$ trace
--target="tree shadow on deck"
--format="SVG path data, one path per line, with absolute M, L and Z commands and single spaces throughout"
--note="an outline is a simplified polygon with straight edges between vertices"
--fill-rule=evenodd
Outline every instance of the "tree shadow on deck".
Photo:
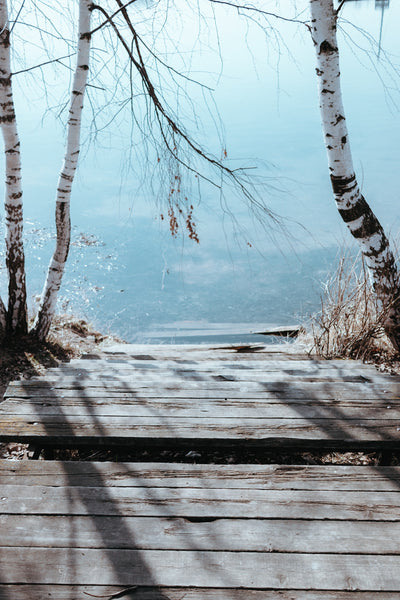
M 105 588 L 110 595 L 129 587 L 121 597 L 137 599 L 166 600 L 170 597 L 165 595 L 157 580 L 157 572 L 150 568 L 136 539 L 135 530 L 128 526 L 126 518 L 135 514 L 135 503 L 141 516 L 140 503 L 150 505 L 150 515 L 161 516 L 165 519 L 182 519 L 180 515 L 170 511 L 162 493 L 163 488 L 151 488 L 138 475 L 130 491 L 140 490 L 140 495 L 134 500 L 124 493 L 120 500 L 118 492 L 123 488 L 110 488 L 95 463 L 87 462 L 86 475 L 91 486 L 75 485 L 76 473 L 74 462 L 62 462 L 65 475 L 64 494 L 56 495 L 59 500 L 50 511 L 50 515 L 65 515 L 70 525 L 68 529 L 68 541 L 57 541 L 60 531 L 53 531 L 53 544 L 60 544 L 60 548 L 52 549 L 47 559 L 42 550 L 32 548 L 28 555 L 28 559 L 18 566 L 18 580 L 29 584 L 29 597 L 33 599 L 34 589 L 42 594 L 44 587 L 38 584 L 49 583 L 48 593 L 62 584 L 64 591 L 63 600 L 77 600 L 76 589 L 84 587 L 87 597 L 101 595 Z M 53 408 L 57 409 L 56 414 L 57 428 L 74 448 L 81 444 L 61 391 L 55 390 L 51 384 L 42 379 L 40 390 L 44 400 L 49 395 L 54 399 Z M 80 398 L 90 423 L 91 434 L 102 445 L 107 445 L 107 432 L 90 403 L 85 378 L 80 376 L 70 382 L 72 388 L 79 389 Z M 75 522 L 80 515 L 91 519 L 91 528 L 95 531 L 96 543 L 106 561 L 103 566 L 96 565 L 96 555 L 91 560 L 92 546 L 81 546 L 77 543 L 80 532 L 76 529 Z M 45 445 L 46 439 L 54 439 L 54 423 L 43 417 L 43 412 L 39 409 L 34 419 L 43 427 L 42 439 Z M 0 597 L 5 600 L 15 600 L 15 587 L 1 586 Z M 188 535 L 188 549 L 198 553 L 198 561 L 202 561 L 202 548 L 198 548 Z M 121 471 L 132 478 L 129 467 L 121 464 Z M 47 488 L 42 497 L 44 507 L 48 501 Z M 50 486 L 50 493 L 59 487 L 54 481 Z M 40 403 L 32 402 L 31 406 L 34 410 L 40 408 Z M 100 375 L 98 381 L 109 382 L 109 378 Z M 10 581 L 5 572 L 0 581 Z M 113 528 L 104 524 L 112 518 Z M 39 532 L 33 530 L 31 542 Z M 127 386 L 126 391 L 132 395 L 132 389 Z M 20 401 L 29 404 L 29 397 Z M 32 440 L 40 444 L 41 439 Z
M 141 548 L 134 554 L 134 565 L 127 553 L 139 545 L 134 529 L 128 526 L 126 510 L 123 506 L 128 507 L 129 516 L 135 514 L 135 509 L 146 519 L 152 515 L 174 520 L 191 518 L 190 514 L 177 514 L 163 497 L 163 486 L 151 487 L 137 472 L 134 477 L 128 465 L 120 465 L 122 477 L 135 478 L 135 484 L 127 488 L 131 491 L 131 497 L 110 486 L 100 467 L 94 463 L 86 463 L 87 475 L 90 485 L 76 485 L 76 472 L 74 463 L 63 462 L 67 493 L 66 502 L 61 513 L 61 505 L 55 507 L 55 514 L 67 514 L 83 515 L 91 520 L 91 525 L 114 579 L 107 581 L 100 579 L 107 571 L 90 561 L 91 548 L 85 547 L 76 552 L 66 547 L 59 550 L 57 555 L 64 571 L 51 584 L 51 588 L 59 583 L 68 584 L 68 578 L 84 577 L 88 572 L 94 595 L 103 593 L 96 586 L 115 585 L 119 582 L 122 587 L 134 585 L 152 587 L 151 600 L 165 600 L 170 597 L 160 584 L 157 574 L 150 568 L 145 557 L 146 553 Z M 316 423 L 326 447 L 346 438 L 350 444 L 359 445 L 363 425 L 359 426 L 360 437 L 352 436 L 344 425 L 348 419 L 340 406 L 340 401 L 328 403 L 325 398 L 335 398 L 334 381 L 321 380 L 319 385 L 325 397 L 311 391 L 311 386 L 305 386 L 297 381 L 298 373 L 293 369 L 288 382 L 259 380 L 259 388 L 295 411 L 303 422 Z M 216 383 L 222 391 L 227 381 L 239 389 L 247 381 L 230 375 L 224 378 L 224 368 L 220 367 L 218 372 L 211 370 L 210 375 L 183 369 L 181 364 L 170 370 L 176 381 L 173 387 L 164 386 L 169 398 L 174 398 L 174 390 L 181 390 L 191 381 L 201 387 Z M 82 407 L 86 413 L 93 435 L 102 446 L 107 443 L 107 430 L 104 419 L 99 418 L 92 401 L 91 378 L 78 368 L 79 376 L 71 378 L 71 385 L 78 391 Z M 51 383 L 44 381 L 42 385 L 44 401 L 47 394 L 53 398 L 53 405 L 57 412 L 57 426 L 71 443 L 79 446 L 80 442 L 65 400 L 59 390 L 52 389 Z M 177 434 L 172 421 L 166 419 L 164 414 L 152 405 L 152 397 L 143 397 L 135 385 L 121 379 L 118 391 L 140 401 L 155 417 L 160 418 L 165 437 L 171 439 Z M 368 435 L 380 443 L 398 443 L 398 438 L 382 431 L 381 425 L 374 425 L 372 417 L 368 423 Z M 34 549 L 31 553 L 32 561 L 21 564 L 21 572 L 27 581 L 34 582 L 44 565 L 38 568 Z M 207 570 L 207 563 L 203 552 L 205 548 L 191 533 L 188 525 L 187 548 L 196 553 L 197 559 Z M 35 419 L 43 425 L 43 438 L 54 438 L 54 429 L 49 419 L 43 419 L 43 411 L 38 411 Z M 366 383 L 370 388 L 373 402 L 381 404 L 381 410 L 388 396 L 379 392 L 379 386 Z M 69 533 L 69 545 L 74 546 L 80 535 L 76 519 L 72 518 Z M 379 472 L 400 488 L 398 469 L 386 468 Z M 139 587 L 122 598 L 144 599 L 150 590 Z M 107 390 L 112 377 L 100 372 L 95 381 Z M 212 503 L 217 494 L 204 484 L 208 501 Z M 147 515 L 140 512 L 140 501 L 153 507 Z M 77 600 L 76 591 L 68 590 L 64 600 Z M 107 518 L 115 519 L 115 530 L 103 526 Z M 249 368 L 248 379 L 253 384 L 254 374 Z M 6 595 L 3 600 L 16 600 L 14 595 Z M 110 538 L 114 536 L 116 547 L 110 547 Z M 60 370 L 60 383 L 66 387 L 68 382 L 62 383 L 63 374 Z M 32 402 L 31 406 L 37 410 L 40 404 Z M 82 552 L 89 556 L 83 563 Z M 304 438 L 298 437 L 298 444 L 304 443 Z M 263 439 L 263 444 L 269 444 L 271 440 Z M 97 569 L 90 575 L 91 565 Z M 141 494 L 139 498 L 134 493 L 139 489 Z M 210 537 L 217 536 L 210 528 Z M 346 376 L 337 371 L 338 378 Z M 283 443 L 288 443 L 288 439 L 283 436 Z M 276 442 L 282 432 L 272 441 Z M 335 423 L 333 436 L 332 422 Z M 110 405 L 114 401 L 110 395 Z M 349 582 L 352 574 L 348 572 Z M 123 541 L 118 545 L 118 538 Z M 350 392 L 352 387 L 348 381 Z

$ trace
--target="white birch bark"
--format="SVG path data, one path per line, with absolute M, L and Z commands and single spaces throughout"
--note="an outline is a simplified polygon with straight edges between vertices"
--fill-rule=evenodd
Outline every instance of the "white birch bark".
M 8 309 L 6 317 L 3 301 L 0 305 L 0 327 L 9 334 L 25 334 L 27 330 L 26 290 L 24 249 L 22 236 L 23 222 L 20 144 L 17 129 L 12 89 L 10 65 L 10 33 L 9 28 L 7 0 L 0 0 L 0 125 L 4 141 L 6 178 L 5 183 L 6 246 L 6 262 L 9 280 L 8 291 Z
M 400 317 L 399 278 L 395 260 L 382 227 L 365 200 L 358 185 L 354 169 L 343 106 L 340 82 L 339 54 L 336 35 L 337 15 L 332 0 L 310 0 L 311 20 L 311 33 L 316 52 L 320 107 L 324 137 L 333 192 L 339 213 L 354 237 L 358 241 L 366 262 L 379 307 L 387 311 L 384 324 L 385 330 L 395 347 L 400 350 Z
M 56 303 L 69 250 L 71 226 L 70 221 L 70 201 L 72 185 L 77 167 L 80 148 L 80 135 L 83 104 L 89 68 L 90 40 L 91 0 L 79 0 L 79 32 L 77 61 L 71 93 L 66 151 L 59 179 L 56 200 L 56 220 L 57 238 L 56 247 L 49 266 L 47 277 L 41 296 L 38 312 L 33 327 L 33 332 L 40 340 L 44 340 L 48 333 L 55 310 Z

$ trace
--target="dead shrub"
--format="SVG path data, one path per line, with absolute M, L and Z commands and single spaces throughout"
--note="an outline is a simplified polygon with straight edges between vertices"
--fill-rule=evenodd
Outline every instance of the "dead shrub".
M 355 256 L 348 253 L 341 257 L 336 270 L 330 279 L 325 283 L 321 300 L 321 311 L 311 318 L 309 329 L 312 335 L 312 352 L 324 358 L 333 358 L 344 357 L 361 359 L 365 361 L 377 361 L 377 356 L 388 358 L 394 355 L 394 351 L 383 329 L 385 311 L 379 310 L 362 255 Z

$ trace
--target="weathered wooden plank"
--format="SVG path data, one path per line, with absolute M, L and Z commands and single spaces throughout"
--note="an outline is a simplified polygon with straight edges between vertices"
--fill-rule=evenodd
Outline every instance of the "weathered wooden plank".
M 3 583 L 18 583 L 28 577 L 31 583 L 105 585 L 147 585 L 221 587 L 232 587 L 290 589 L 386 591 L 400 591 L 400 556 L 299 554 L 244 552 L 201 552 L 201 559 L 197 551 L 185 551 L 65 549 L 46 549 L 38 548 L 33 552 L 28 548 L 0 548 L 1 576 Z
M 365 592 L 353 591 L 349 592 L 318 590 L 259 590 L 241 589 L 162 587 L 138 587 L 130 592 L 123 592 L 122 600 L 400 600 L 400 592 Z M 74 600 L 95 597 L 107 599 L 127 588 L 119 586 L 88 586 L 54 585 L 49 586 L 33 584 L 15 585 L 0 584 L 0 600 L 44 600 L 44 598 L 51 598 L 51 600 Z
M 400 387 L 400 379 L 396 380 L 393 375 L 389 380 L 382 380 L 378 374 L 376 377 L 353 373 L 339 375 L 326 371 L 326 375 L 313 374 L 305 371 L 301 373 L 272 372 L 252 377 L 250 372 L 236 376 L 216 371 L 209 374 L 199 374 L 191 376 L 179 376 L 175 374 L 138 374 L 130 375 L 119 372 L 111 373 L 102 372 L 84 373 L 80 372 L 76 375 L 64 374 L 54 374 L 47 376 L 43 382 L 47 386 L 53 386 L 60 382 L 69 386 L 91 386 L 100 387 L 112 383 L 118 387 L 148 387 L 175 388 L 179 387 L 189 389 L 202 387 L 206 389 L 246 389 L 251 390 L 267 384 L 277 384 L 300 385 L 307 382 L 333 385 L 337 383 L 358 383 L 373 384 L 384 387 L 396 385 L 398 391 Z
M 260 399 L 279 402 L 283 401 L 318 402 L 332 401 L 341 402 L 354 400 L 355 401 L 374 403 L 379 407 L 400 400 L 400 391 L 397 386 L 386 386 L 379 389 L 363 384 L 356 383 L 324 384 L 302 382 L 295 385 L 290 385 L 283 382 L 274 385 L 266 384 L 255 389 L 249 390 L 242 387 L 234 389 L 227 389 L 222 386 L 212 390 L 197 388 L 191 390 L 186 388 L 157 386 L 152 385 L 147 388 L 139 388 L 131 386 L 106 385 L 96 386 L 75 384 L 68 388 L 62 385 L 56 386 L 24 386 L 10 385 L 4 399 L 28 399 L 32 402 L 41 401 L 45 399 L 66 399 L 70 398 L 87 399 L 95 398 L 127 403 L 131 401 L 152 398 L 160 400 L 167 400 L 176 398 L 189 399 L 203 399 L 217 400 L 248 399 L 254 401 Z M 0 400 L 0 410 L 2 405 Z
M 127 418 L 121 417 L 77 417 L 68 415 L 35 417 L 36 421 L 19 416 L 2 415 L 0 421 L 0 441 L 37 442 L 60 445 L 104 443 L 131 443 L 135 440 L 158 442 L 167 440 L 230 441 L 250 441 L 273 446 L 290 443 L 295 444 L 323 445 L 333 447 L 338 443 L 388 443 L 397 445 L 400 440 L 400 427 L 395 419 L 365 420 L 360 419 L 350 420 L 327 418 L 304 419 L 300 417 L 296 419 L 234 418 L 205 418 L 197 419 L 160 416 Z
M 375 369 L 373 365 L 368 364 L 361 361 L 347 358 L 339 359 L 327 359 L 305 355 L 291 355 L 268 353 L 251 353 L 247 354 L 233 353 L 221 355 L 218 351 L 209 351 L 207 357 L 202 356 L 201 360 L 197 361 L 193 358 L 193 353 L 186 358 L 185 352 L 181 351 L 177 357 L 172 359 L 154 356 L 144 355 L 144 357 L 136 356 L 132 357 L 127 354 L 121 354 L 116 357 L 108 355 L 96 356 L 98 355 L 84 355 L 77 359 L 73 359 L 61 364 L 74 366 L 81 365 L 83 362 L 89 365 L 96 363 L 107 365 L 132 365 L 153 368 L 162 365 L 168 365 L 188 367 L 199 364 L 203 367 L 212 365 L 214 361 L 223 365 L 231 365 L 235 367 L 241 363 L 248 365 L 253 365 L 261 368 L 262 363 L 301 364 L 323 365 L 337 367 L 352 365 Z
M 122 385 L 118 382 L 103 382 L 97 385 L 92 382 L 74 382 L 69 386 L 63 382 L 30 381 L 24 384 L 16 382 L 9 385 L 5 395 L 5 399 L 12 398 L 64 398 L 90 398 L 94 397 L 127 400 L 134 398 L 202 398 L 219 399 L 248 398 L 254 400 L 258 398 L 269 399 L 296 400 L 316 400 L 320 402 L 327 400 L 360 400 L 365 401 L 384 402 L 400 399 L 400 386 L 396 385 L 377 386 L 372 384 L 353 382 L 331 382 L 319 383 L 301 382 L 291 383 L 278 381 L 250 386 L 246 385 L 234 386 L 215 382 L 212 387 L 208 384 L 203 388 L 196 386 L 188 388 L 187 384 L 181 388 L 177 385 L 167 386 L 161 384 L 157 386 L 152 383 L 148 387 L 144 386 Z
M 138 587 L 121 595 L 124 600 L 376 600 L 400 600 L 400 593 L 392 592 L 362 592 L 354 591 L 350 592 L 313 590 L 260 590 L 240 589 L 163 587 Z M 42 600 L 47 597 L 53 600 L 73 600 L 94 597 L 107 599 L 126 588 L 119 586 L 86 586 L 56 585 L 47 586 L 43 585 L 0 585 L 0 600 Z
M 191 518 L 205 517 L 210 518 L 244 518 L 287 519 L 368 520 L 395 521 L 399 519 L 400 492 L 350 492 L 342 491 L 339 496 L 330 491 L 314 490 L 299 490 L 289 491 L 275 490 L 213 489 L 138 488 L 114 487 L 110 488 L 98 487 L 75 487 L 55 488 L 42 486 L 8 485 L 2 489 L 0 500 L 0 514 L 58 514 L 103 516 L 177 516 Z
M 179 383 L 183 385 L 187 383 L 205 384 L 220 381 L 227 383 L 243 384 L 282 381 L 310 381 L 331 382 L 340 381 L 377 383 L 381 385 L 400 384 L 400 377 L 392 375 L 385 377 L 377 373 L 364 372 L 350 369 L 340 372 L 328 369 L 317 370 L 305 369 L 254 372 L 250 370 L 227 371 L 220 369 L 201 372 L 190 371 L 180 373 L 171 371 L 148 371 L 106 370 L 97 371 L 71 370 L 62 371 L 58 370 L 48 372 L 45 379 L 50 382 L 62 379 L 66 383 L 81 381 L 94 381 L 103 382 L 111 379 L 124 383 L 153 385 L 161 382 L 165 385 Z
M 204 364 L 209 363 L 215 360 L 219 363 L 224 364 L 257 363 L 264 363 L 270 361 L 284 361 L 288 363 L 294 362 L 329 362 L 317 357 L 297 353 L 290 354 L 282 352 L 278 353 L 254 352 L 246 352 L 210 350 L 206 353 L 193 351 L 189 353 L 182 351 L 170 355 L 145 354 L 120 354 L 83 355 L 79 360 L 89 361 L 100 360 L 104 361 L 110 364 L 138 363 L 142 365 L 148 364 L 150 365 L 171 364 L 184 366 L 201 363 Z M 338 363 L 345 360 L 351 363 L 359 364 L 360 361 L 354 361 L 350 359 L 338 359 Z
M 109 372 L 80 372 L 75 375 L 70 373 L 59 373 L 49 374 L 44 381 L 50 384 L 62 380 L 66 383 L 74 383 L 78 384 L 96 381 L 100 384 L 104 382 L 106 384 L 113 380 L 124 384 L 154 386 L 160 385 L 164 387 L 197 383 L 202 382 L 205 387 L 209 384 L 220 383 L 229 383 L 238 386 L 249 384 L 258 384 L 279 382 L 295 383 L 304 381 L 319 382 L 323 384 L 327 382 L 333 383 L 337 382 L 360 383 L 374 383 L 378 385 L 400 384 L 400 379 L 396 381 L 392 375 L 390 379 L 382 380 L 379 375 L 373 376 L 352 372 L 338 374 L 325 370 L 323 374 L 309 372 L 305 370 L 300 373 L 276 372 L 266 372 L 262 374 L 258 374 L 242 370 L 239 375 L 230 374 L 220 370 L 215 370 L 214 372 L 206 373 L 189 374 L 185 376 L 172 373 L 165 374 L 161 373 L 141 373 L 137 372 L 130 374 L 121 371 Z
M 101 370 L 112 371 L 116 370 L 130 372 L 151 372 L 198 373 L 202 373 L 220 369 L 232 373 L 244 370 L 259 373 L 271 371 L 291 371 L 300 369 L 314 372 L 323 371 L 347 372 L 352 371 L 377 375 L 383 378 L 390 378 L 391 375 L 381 373 L 373 366 L 357 361 L 345 360 L 337 361 L 315 360 L 284 360 L 268 359 L 264 360 L 222 361 L 216 359 L 208 361 L 189 361 L 185 362 L 148 360 L 143 361 L 131 360 L 118 361 L 102 360 L 89 360 L 75 359 L 68 363 L 61 363 L 59 367 L 49 369 L 50 374 L 60 370 L 65 373 L 79 371 L 89 372 Z
M 394 420 L 400 424 L 400 402 L 396 406 L 387 403 L 382 407 L 374 407 L 372 403 L 368 406 L 361 406 L 361 401 L 354 407 L 350 402 L 346 405 L 314 402 L 304 403 L 272 403 L 248 400 L 232 401 L 225 400 L 218 402 L 205 401 L 201 402 L 197 399 L 189 399 L 185 401 L 148 401 L 133 399 L 132 403 L 116 404 L 111 402 L 85 401 L 83 398 L 80 404 L 73 404 L 64 399 L 59 398 L 49 402 L 33 403 L 7 400 L 0 405 L 0 420 L 7 414 L 34 420 L 52 416 L 63 417 L 85 417 L 93 419 L 109 417 L 123 417 L 127 419 L 163 417 L 170 418 L 174 417 L 196 419 L 202 419 L 206 417 L 213 419 L 254 419 L 290 419 L 303 418 L 311 420 L 317 418 L 327 418 L 335 420 Z
M 26 403 L 8 402 L 3 403 L 0 409 L 0 416 L 1 420 L 6 415 L 12 415 L 31 420 L 47 421 L 51 416 L 68 417 L 69 421 L 76 417 L 80 418 L 101 419 L 111 417 L 119 417 L 131 420 L 138 418 L 154 419 L 154 417 L 171 419 L 175 417 L 199 420 L 200 426 L 203 418 L 218 419 L 291 419 L 331 419 L 337 421 L 359 420 L 366 421 L 379 421 L 390 420 L 395 421 L 396 428 L 400 421 L 400 406 L 396 409 L 391 405 L 387 405 L 383 408 L 343 406 L 324 404 L 273 404 L 248 402 L 238 406 L 233 402 L 226 402 L 221 405 L 210 403 L 189 402 L 185 403 L 169 402 L 157 402 L 122 404 L 104 403 L 100 405 L 96 403 L 84 402 L 77 406 L 59 400 L 56 404 L 43 403 L 34 405 Z
M 163 463 L 127 463 L 68 461 L 18 461 L 0 460 L 0 479 L 2 486 L 23 484 L 33 486 L 37 485 L 54 487 L 61 486 L 83 486 L 94 487 L 102 485 L 109 487 L 157 487 L 219 489 L 228 488 L 292 490 L 320 490 L 336 492 L 347 491 L 400 491 L 400 467 L 349 466 L 339 465 L 260 465 L 256 464 L 230 465 Z
M 196 418 L 206 417 L 217 418 L 227 417 L 234 418 L 246 417 L 277 418 L 306 418 L 325 417 L 335 419 L 362 419 L 366 420 L 387 419 L 396 419 L 400 421 L 400 400 L 387 402 L 368 400 L 326 400 L 288 399 L 283 401 L 279 398 L 264 399 L 234 398 L 144 398 L 134 396 L 130 398 L 85 397 L 83 393 L 79 397 L 37 397 L 22 401 L 18 398 L 9 398 L 0 405 L 0 419 L 6 415 L 40 417 L 46 415 L 94 416 L 98 415 L 123 416 L 150 416 L 154 415 L 177 416 Z
M 307 352 L 302 344 L 281 342 L 276 344 L 264 344 L 260 343 L 244 344 L 219 344 L 213 343 L 191 344 L 187 343 L 183 344 L 116 344 L 101 347 L 102 354 L 113 356 L 118 355 L 145 355 L 156 354 L 159 356 L 181 355 L 187 353 L 197 353 L 201 355 L 206 354 L 211 351 L 213 354 L 217 352 L 230 354 L 241 353 L 255 353 L 263 352 L 267 354 L 282 353 L 289 356 L 293 354 L 299 354 L 307 356 Z
M 216 323 L 188 321 L 156 325 L 151 331 L 146 331 L 145 335 L 146 339 L 174 339 L 175 343 L 184 338 L 195 338 L 203 339 L 206 337 L 230 337 L 256 334 L 261 335 L 289 337 L 297 337 L 300 329 L 300 325 L 292 325 L 280 326 L 262 323 Z
M 149 549 L 168 550 L 288 552 L 297 553 L 368 554 L 400 554 L 400 522 L 324 521 L 245 519 L 219 519 L 208 522 L 194 522 L 181 518 L 71 516 L 15 515 L 0 515 L 1 543 L 2 547 L 28 547 Z

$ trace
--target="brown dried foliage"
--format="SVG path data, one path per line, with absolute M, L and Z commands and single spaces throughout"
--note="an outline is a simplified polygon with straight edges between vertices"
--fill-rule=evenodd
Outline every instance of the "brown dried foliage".
M 324 291 L 321 300 L 321 311 L 312 317 L 310 324 L 312 336 L 312 352 L 325 358 L 344 357 L 361 359 L 365 361 L 381 362 L 383 358 L 392 359 L 395 353 L 384 331 L 385 312 L 378 309 L 376 298 L 371 285 L 363 259 L 360 255 L 356 259 L 346 254 L 339 262 L 336 271 L 324 286 Z

